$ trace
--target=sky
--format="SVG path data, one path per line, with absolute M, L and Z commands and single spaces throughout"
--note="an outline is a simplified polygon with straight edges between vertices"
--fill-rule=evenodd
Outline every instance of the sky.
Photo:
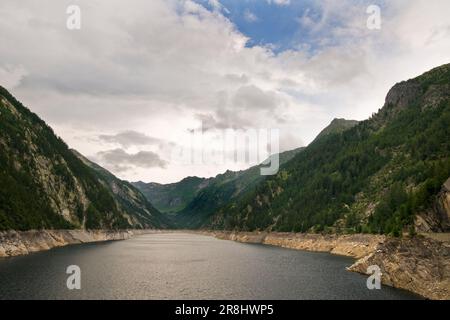
M 307 145 L 334 118 L 364 120 L 383 106 L 386 94 L 395 83 L 417 76 L 434 67 L 450 62 L 450 0 L 393 0 L 389 1 L 335 0 L 314 1 L 310 0 L 76 0 L 1 0 L 0 8 L 0 83 L 49 124 L 70 146 L 125 180 L 166 183 L 175 182 L 187 176 L 214 176 L 227 170 L 240 170 L 249 166 L 251 161 L 193 161 L 179 155 L 192 144 L 194 133 L 202 132 L 201 141 L 195 148 L 223 149 L 225 132 L 278 132 L 280 152 Z M 74 4 L 80 8 L 80 29 L 67 29 L 67 21 L 73 14 L 66 9 Z M 367 21 L 372 15 L 366 11 L 374 4 L 380 8 L 380 29 L 368 28 Z M 232 151 L 225 148 L 228 160 Z

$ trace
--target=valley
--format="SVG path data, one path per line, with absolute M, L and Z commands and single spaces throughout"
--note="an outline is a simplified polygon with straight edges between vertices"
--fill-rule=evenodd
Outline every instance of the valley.
M 413 292 L 430 299 L 450 299 L 450 246 L 447 240 L 450 227 L 450 67 L 448 63 L 415 78 L 398 83 L 388 92 L 384 106 L 369 119 L 362 121 L 335 119 L 307 146 L 281 153 L 279 174 L 267 177 L 260 175 L 260 165 L 241 171 L 229 171 L 210 178 L 188 177 L 179 182 L 167 185 L 141 181 L 132 183 L 120 179 L 110 172 L 69 147 L 45 122 L 18 101 L 5 88 L 0 88 L 0 256 L 7 261 L 13 257 L 65 246 L 127 239 L 136 245 L 143 236 L 147 245 L 155 245 L 163 257 L 165 248 L 157 239 L 175 237 L 177 252 L 182 251 L 183 242 L 200 241 L 208 254 L 212 252 L 199 236 L 204 235 L 244 243 L 261 244 L 305 251 L 323 252 L 351 257 L 358 260 L 346 266 L 351 271 L 367 275 L 369 266 L 378 265 L 382 271 L 384 284 Z M 278 298 L 294 297 L 298 287 L 285 297 L 279 292 Z M 245 296 L 245 288 L 236 295 L 230 294 L 233 298 Z M 111 247 L 128 246 L 119 241 Z M 313 292 L 320 297 L 327 297 L 323 292 Z M 192 295 L 194 288 L 190 282 L 188 290 Z M 260 294 L 265 289 L 255 288 Z M 296 268 L 290 264 L 281 267 Z M 156 297 L 164 297 L 161 291 Z

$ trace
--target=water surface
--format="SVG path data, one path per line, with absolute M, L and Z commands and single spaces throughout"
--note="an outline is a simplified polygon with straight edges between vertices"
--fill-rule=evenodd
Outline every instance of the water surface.
M 381 290 L 368 290 L 366 286 L 366 277 L 346 271 L 345 268 L 353 263 L 353 259 L 324 253 L 314 253 L 261 245 L 238 243 L 195 234 L 164 233 L 143 235 L 124 241 L 74 245 L 19 257 L 0 259 L 0 299 L 411 299 L 416 297 L 404 291 L 383 286 Z M 66 268 L 70 265 L 78 265 L 81 269 L 81 290 L 68 290 L 66 284 L 67 277 Z

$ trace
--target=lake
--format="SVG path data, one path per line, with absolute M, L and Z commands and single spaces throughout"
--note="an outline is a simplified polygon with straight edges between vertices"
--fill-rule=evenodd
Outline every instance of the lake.
M 366 286 L 366 277 L 346 271 L 346 267 L 350 266 L 354 260 L 350 258 L 321 253 L 306 252 L 262 245 L 246 244 L 216 239 L 212 237 L 186 233 L 161 233 L 143 235 L 124 241 L 85 244 L 69 246 L 19 257 L 0 259 L 0 299 L 413 299 L 417 297 L 407 292 L 385 286 L 380 290 L 368 290 Z M 69 265 L 78 265 L 81 270 L 81 290 L 68 290 L 66 283 L 67 277 L 66 270 Z

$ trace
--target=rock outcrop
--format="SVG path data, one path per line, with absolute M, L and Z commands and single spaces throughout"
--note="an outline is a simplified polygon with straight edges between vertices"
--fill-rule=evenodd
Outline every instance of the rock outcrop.
M 382 283 L 391 286 L 411 291 L 430 299 L 450 299 L 450 247 L 441 242 L 430 239 L 422 238 L 414 238 L 410 239 L 389 239 L 382 244 L 377 250 L 359 260 L 348 270 L 366 274 L 368 266 L 375 265 L 379 266 L 382 272 Z
M 436 195 L 436 199 L 433 206 L 426 211 L 419 214 L 416 218 L 415 223 L 415 227 L 418 232 L 445 232 L 450 231 L 450 177 L 443 185 L 441 191 Z
M 442 189 L 438 196 L 438 198 L 436 206 L 436 210 L 438 213 L 441 219 L 441 223 L 443 231 L 445 231 L 450 230 L 450 177 L 444 184 Z

